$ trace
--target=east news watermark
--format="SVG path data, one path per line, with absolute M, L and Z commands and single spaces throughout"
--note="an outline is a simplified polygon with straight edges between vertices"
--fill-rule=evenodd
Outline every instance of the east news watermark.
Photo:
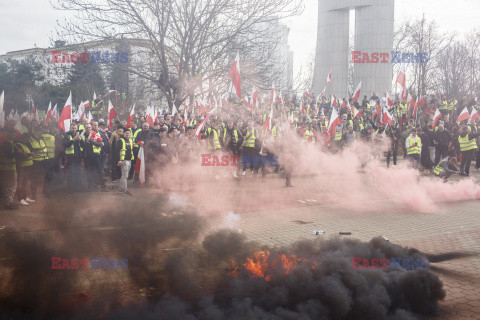
M 65 52 L 57 51 L 51 51 L 51 63 L 74 63 L 72 64 L 81 63 L 120 63 L 128 63 L 129 58 L 128 56 L 128 52 L 111 52 L 105 51 L 83 52 L 82 53 L 76 52 L 69 53 Z
M 425 270 L 429 269 L 428 260 L 424 259 L 417 259 L 396 257 L 389 259 L 380 259 L 376 258 L 372 259 L 367 259 L 359 257 L 352 257 L 352 269 L 394 269 L 401 270 L 399 269 L 410 270 Z
M 375 52 L 371 53 L 359 51 L 351 51 L 352 59 L 351 63 L 357 64 L 370 63 L 368 64 L 385 63 L 419 63 L 426 64 L 429 60 L 429 56 L 428 52 L 424 52 L 418 53 L 395 51 L 391 51 L 391 56 L 389 52 Z
M 88 269 L 95 269 L 112 270 L 116 269 L 121 270 L 128 269 L 128 259 L 107 259 L 99 257 L 95 258 L 86 259 L 73 258 L 71 259 L 59 257 L 51 257 L 51 263 L 52 261 L 51 269 L 55 270 Z
M 201 154 L 201 166 L 242 166 L 254 164 L 252 166 L 259 167 L 267 166 L 278 167 L 278 157 L 274 155 L 267 155 L 259 156 L 261 155 L 243 154 L 241 156 L 231 155 L 219 155 L 205 154 Z

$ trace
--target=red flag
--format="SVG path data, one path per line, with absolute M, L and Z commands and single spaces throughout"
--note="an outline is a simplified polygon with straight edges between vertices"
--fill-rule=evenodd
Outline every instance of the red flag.
M 51 102 L 50 102 L 47 110 L 46 117 L 44 123 L 44 125 L 47 125 L 49 122 L 52 115 Z
M 305 91 L 305 95 L 310 98 L 312 98 L 312 94 L 307 91 L 306 93 Z
M 108 129 L 110 130 L 111 127 L 113 123 L 113 121 L 117 116 L 115 109 L 114 109 L 113 105 L 109 99 L 108 112 Z
M 418 96 L 414 105 L 414 108 L 412 117 L 415 118 L 416 116 L 417 110 L 419 106 L 419 98 Z
M 330 137 L 334 137 L 335 132 L 337 125 L 341 124 L 341 119 L 337 112 L 335 108 L 332 108 L 332 113 L 330 118 L 328 130 Z
M 129 117 L 127 121 L 126 128 L 130 128 L 131 126 L 131 120 L 132 122 L 135 114 L 135 103 L 132 107 Z
M 470 119 L 470 115 L 466 106 L 461 113 L 456 121 L 456 123 L 459 123 L 464 120 Z
M 426 102 L 425 97 L 422 97 L 420 100 L 418 107 L 422 107 L 425 102 Z
M 388 106 L 391 106 L 389 107 L 393 106 L 393 103 L 390 96 L 388 91 L 386 91 L 386 97 Z
M 373 117 L 374 119 L 376 115 L 377 117 L 377 122 L 379 123 L 383 122 L 381 120 L 382 113 L 381 112 L 381 106 L 376 102 L 375 101 L 376 106 L 376 110 L 374 114 L 373 113 Z
M 255 104 L 256 106 L 256 103 L 258 99 L 258 95 L 254 86 L 253 85 L 252 92 L 252 108 Z
M 341 103 L 340 109 L 342 109 L 346 106 L 345 102 L 346 101 L 342 99 L 342 105 Z
M 333 83 L 332 80 L 332 71 L 331 69 L 327 77 L 327 83 Z
M 276 98 L 276 93 L 274 85 L 274 83 L 272 83 L 271 93 L 270 91 L 271 98 L 270 96 L 272 102 L 274 102 Z
M 69 127 L 71 122 L 72 116 L 72 100 L 71 91 L 70 94 L 66 102 L 61 114 L 59 118 L 58 125 L 64 132 L 68 131 L 70 129 Z
M 336 99 L 334 95 L 332 95 L 331 100 L 331 105 L 332 107 L 337 104 L 337 103 Z
M 241 93 L 241 83 L 240 72 L 239 57 L 238 52 L 229 73 L 229 75 L 232 80 L 232 84 L 235 89 L 236 93 L 239 98 L 242 98 Z
M 138 152 L 138 156 L 136 161 L 134 169 L 139 178 L 139 186 L 142 188 L 145 182 L 145 161 L 144 150 L 143 146 L 140 146 L 140 148 Z
M 361 81 L 360 81 L 357 87 L 357 89 L 356 89 L 352 98 L 352 103 L 355 103 L 358 98 L 360 97 L 361 87 Z
M 437 125 L 438 121 L 442 116 L 442 115 L 439 109 L 437 107 L 436 109 L 436 113 L 435 111 L 434 118 L 433 129 L 435 129 Z
M 205 125 L 205 124 L 213 113 L 215 112 L 216 108 L 214 108 L 214 109 L 209 112 L 208 112 L 207 116 L 203 119 L 197 127 L 195 132 L 195 136 L 200 140 L 201 140 L 201 132 L 203 129 Z

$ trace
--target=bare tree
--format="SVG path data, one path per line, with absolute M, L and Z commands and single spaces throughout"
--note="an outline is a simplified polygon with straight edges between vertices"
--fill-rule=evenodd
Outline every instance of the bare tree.
M 128 71 L 155 84 L 165 96 L 169 107 L 178 106 L 188 97 L 214 89 L 224 85 L 228 70 L 237 52 L 245 56 L 254 49 L 260 39 L 264 38 L 267 30 L 256 28 L 259 24 L 282 19 L 301 12 L 302 5 L 300 0 L 138 0 L 53 0 L 57 9 L 74 11 L 79 20 L 75 22 L 61 24 L 61 34 L 79 41 L 126 38 L 145 40 L 138 50 L 132 50 Z M 205 82 L 209 84 L 206 89 Z

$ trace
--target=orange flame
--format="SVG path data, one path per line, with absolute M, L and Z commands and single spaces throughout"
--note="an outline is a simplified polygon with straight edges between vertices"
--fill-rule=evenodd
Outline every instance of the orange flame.
M 241 267 L 249 273 L 250 277 L 263 278 L 267 281 L 271 281 L 271 277 L 269 274 L 275 269 L 283 269 L 285 277 L 287 275 L 297 268 L 299 263 L 304 263 L 311 264 L 310 269 L 317 269 L 317 262 L 303 258 L 299 258 L 294 255 L 288 256 L 284 254 L 272 258 L 269 251 L 258 251 L 260 252 L 255 252 L 251 258 L 247 258 L 245 263 L 240 266 L 234 260 L 230 260 L 231 269 L 230 276 L 237 278 L 239 274 L 239 270 Z

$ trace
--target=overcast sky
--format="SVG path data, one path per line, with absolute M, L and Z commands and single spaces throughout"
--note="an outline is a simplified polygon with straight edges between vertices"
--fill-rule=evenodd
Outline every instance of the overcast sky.
M 36 47 L 48 47 L 50 43 L 49 39 L 54 33 L 57 19 L 62 20 L 62 12 L 55 11 L 51 6 L 49 0 L 0 0 L 0 55 L 10 51 L 32 48 L 36 43 Z M 455 32 L 460 36 L 475 29 L 480 30 L 480 0 L 395 0 L 395 19 L 397 23 L 405 19 L 418 18 L 424 13 L 429 20 L 435 19 L 442 31 L 447 32 Z M 290 28 L 289 43 L 294 53 L 294 72 L 296 73 L 302 64 L 304 64 L 315 48 L 317 17 L 317 6 L 318 0 L 305 0 L 305 9 L 302 15 L 285 21 Z

